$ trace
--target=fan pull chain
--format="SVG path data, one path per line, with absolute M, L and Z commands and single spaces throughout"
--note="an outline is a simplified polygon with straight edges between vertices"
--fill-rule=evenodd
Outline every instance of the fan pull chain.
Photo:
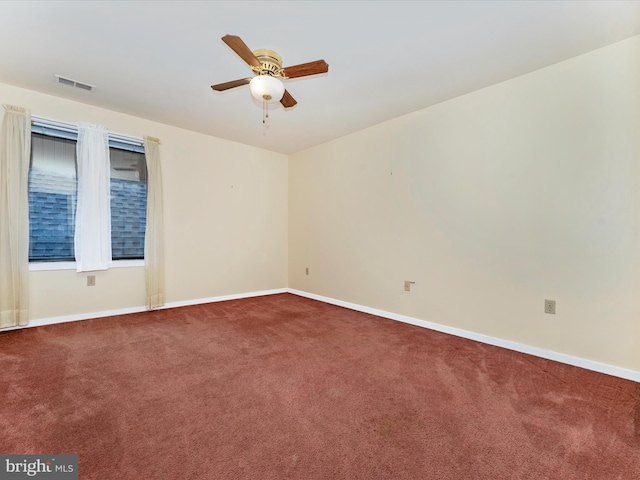
M 268 103 L 267 99 L 263 99 L 263 124 L 264 124 L 268 123 L 266 122 L 269 117 L 268 110 Z

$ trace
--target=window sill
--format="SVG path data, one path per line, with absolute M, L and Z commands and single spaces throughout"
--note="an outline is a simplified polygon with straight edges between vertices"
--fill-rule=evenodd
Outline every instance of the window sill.
M 77 267 L 76 262 L 29 262 L 29 271 L 44 271 L 67 270 L 76 270 Z M 112 263 L 111 269 L 112 268 L 144 267 L 144 260 L 117 260 Z

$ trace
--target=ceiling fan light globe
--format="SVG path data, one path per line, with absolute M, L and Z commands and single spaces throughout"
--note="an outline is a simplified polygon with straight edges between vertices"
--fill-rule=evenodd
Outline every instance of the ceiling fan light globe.
M 284 94 L 285 89 L 283 83 L 277 78 L 267 75 L 261 75 L 253 78 L 250 82 L 250 90 L 253 97 L 260 101 L 266 101 L 270 103 L 277 102 L 281 100 Z

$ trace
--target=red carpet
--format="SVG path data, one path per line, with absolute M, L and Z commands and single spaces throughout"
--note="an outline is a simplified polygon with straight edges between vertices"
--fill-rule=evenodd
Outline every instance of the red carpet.
M 456 479 L 607 479 L 634 479 L 640 477 L 640 384 L 470 341 L 287 294 L 99 319 L 0 333 L 0 453 L 78 453 L 80 479 Z

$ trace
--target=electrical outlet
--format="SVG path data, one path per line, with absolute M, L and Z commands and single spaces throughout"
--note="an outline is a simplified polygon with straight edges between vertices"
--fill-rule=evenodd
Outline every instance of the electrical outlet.
M 545 313 L 550 314 L 555 314 L 556 312 L 556 301 L 554 300 L 545 300 L 544 309 Z
M 88 275 L 87 278 L 87 286 L 95 286 L 95 275 Z
M 305 272 L 306 275 L 309 275 L 309 267 L 306 267 Z
M 407 292 L 411 291 L 411 285 L 416 283 L 412 281 L 404 281 L 404 291 L 408 291 Z

